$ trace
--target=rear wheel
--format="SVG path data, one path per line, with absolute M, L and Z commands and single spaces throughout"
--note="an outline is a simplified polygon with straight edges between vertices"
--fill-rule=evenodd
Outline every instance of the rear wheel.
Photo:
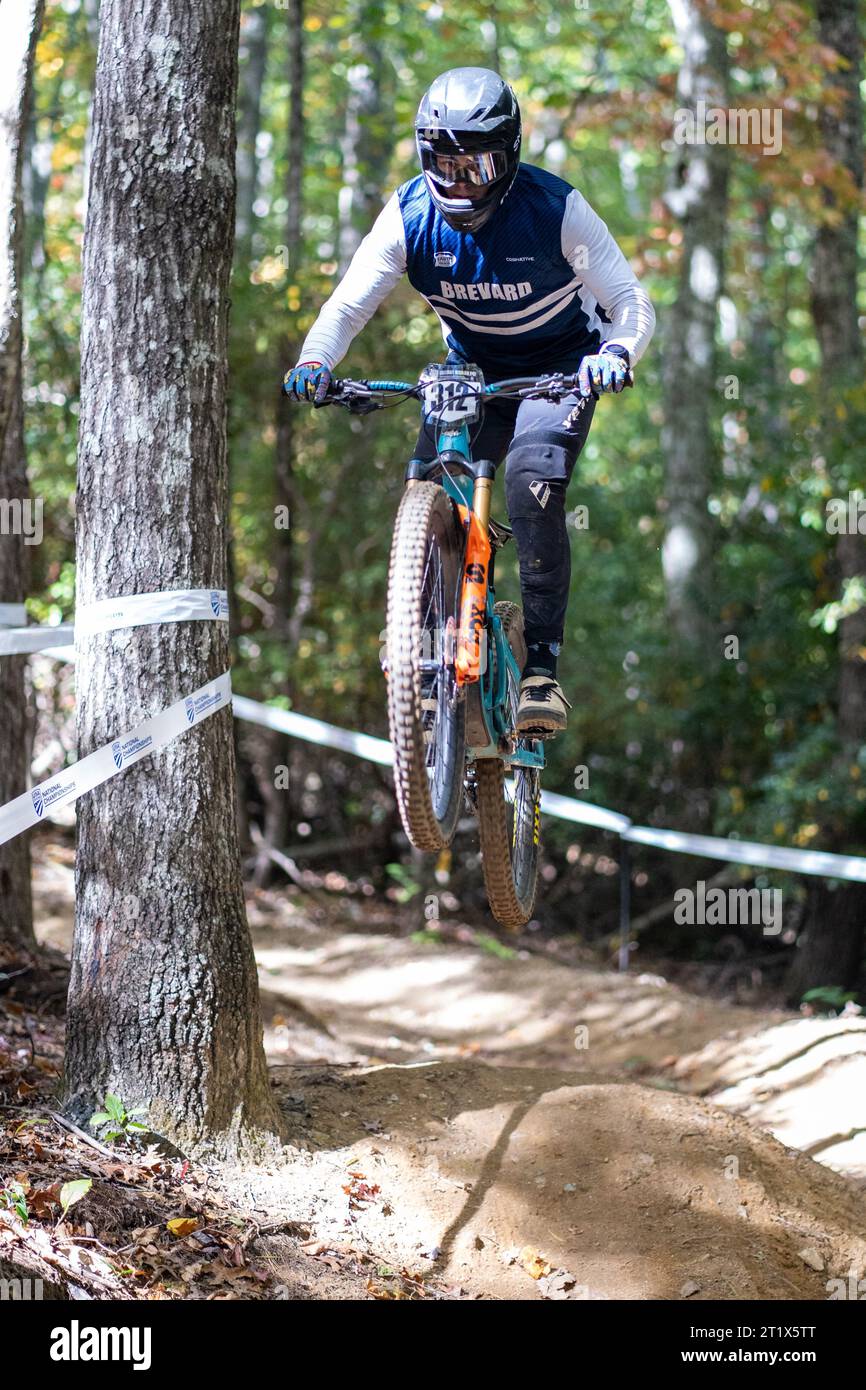
M 507 776 L 508 769 L 499 758 L 477 759 L 475 766 L 475 790 L 485 884 L 492 914 L 503 925 L 515 930 L 531 919 L 536 897 L 540 840 L 540 769 L 513 767 L 513 782 Z M 523 615 L 517 604 L 496 604 L 506 638 L 521 670 L 525 662 L 526 650 L 523 635 Z M 509 677 L 508 700 L 513 721 L 516 717 L 519 686 Z M 517 746 L 532 746 L 532 740 L 521 740 Z
M 461 808 L 465 752 L 465 705 L 457 686 L 454 665 L 458 619 L 458 589 L 461 570 L 462 539 L 451 503 L 443 489 L 434 483 L 417 482 L 405 491 L 397 517 L 391 553 L 387 610 L 388 709 L 398 807 L 406 834 L 416 849 L 436 851 L 451 843 Z

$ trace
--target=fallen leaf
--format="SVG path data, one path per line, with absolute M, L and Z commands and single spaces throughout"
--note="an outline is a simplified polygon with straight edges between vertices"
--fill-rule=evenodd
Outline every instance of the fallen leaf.
M 546 1260 L 530 1247 L 524 1247 L 520 1253 L 519 1260 L 525 1272 L 532 1278 L 536 1280 L 551 1273 L 551 1267 Z
M 167 1228 L 174 1238 L 180 1238 L 190 1234 L 197 1229 L 199 1224 L 197 1219 L 193 1218 L 176 1218 L 169 1220 L 166 1224 Z

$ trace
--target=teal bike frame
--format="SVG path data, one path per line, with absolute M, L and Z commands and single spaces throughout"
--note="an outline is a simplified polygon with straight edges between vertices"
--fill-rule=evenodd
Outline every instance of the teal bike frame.
M 466 687 L 466 699 L 470 703 L 468 727 L 479 734 L 483 728 L 487 741 L 467 749 L 467 758 L 499 758 L 508 765 L 541 768 L 545 766 L 544 745 L 540 740 L 518 740 L 513 751 L 503 751 L 502 741 L 514 737 L 513 716 L 508 704 L 509 674 L 518 690 L 522 674 L 504 634 L 501 619 L 494 611 L 495 599 L 493 580 L 495 574 L 493 563 L 494 550 L 491 555 L 491 572 L 486 594 L 486 626 L 488 645 L 492 643 L 494 659 L 485 661 L 479 681 Z M 454 429 L 442 428 L 437 431 L 436 448 L 438 456 L 457 456 L 465 462 L 467 472 L 453 475 L 443 462 L 441 485 L 455 503 L 471 511 L 475 484 L 468 426 L 464 424 Z M 499 387 L 495 384 L 485 387 L 485 393 L 495 393 Z M 384 383 L 370 383 L 371 389 Z

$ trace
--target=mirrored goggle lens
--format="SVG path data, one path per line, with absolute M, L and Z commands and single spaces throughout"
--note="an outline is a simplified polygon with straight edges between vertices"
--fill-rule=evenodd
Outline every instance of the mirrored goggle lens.
M 506 159 L 504 151 L 490 151 L 466 155 L 449 155 L 433 154 L 431 174 L 441 186 L 448 188 L 461 184 L 481 186 L 488 184 L 500 178 L 506 171 Z

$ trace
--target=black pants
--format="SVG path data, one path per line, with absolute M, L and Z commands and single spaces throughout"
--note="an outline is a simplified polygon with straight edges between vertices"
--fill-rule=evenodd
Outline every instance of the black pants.
M 472 442 L 472 457 L 489 459 L 498 465 L 505 458 L 506 503 L 518 550 L 521 589 L 527 643 L 562 643 L 569 594 L 571 558 L 565 506 L 566 491 L 577 458 L 586 441 L 596 402 L 588 398 L 573 429 L 565 429 L 565 421 L 580 399 L 575 393 L 556 403 L 542 400 L 520 401 L 496 398 L 485 404 L 483 422 Z M 423 460 L 435 456 L 435 431 L 421 428 L 414 455 Z

